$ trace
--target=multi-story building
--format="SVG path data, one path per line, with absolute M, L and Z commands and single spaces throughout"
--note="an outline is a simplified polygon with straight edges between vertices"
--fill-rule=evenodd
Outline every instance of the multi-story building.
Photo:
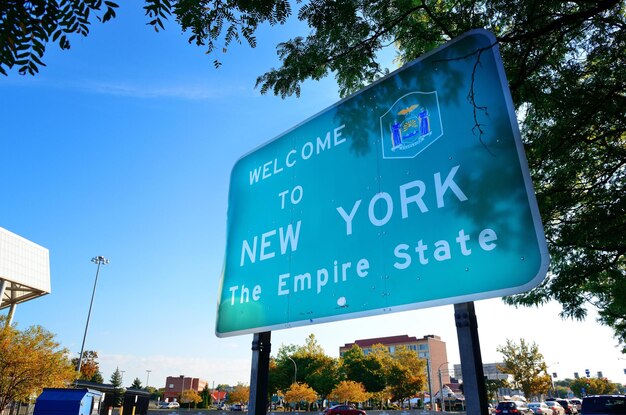
M 340 355 L 342 355 L 356 345 L 362 349 L 365 354 L 370 353 L 374 345 L 381 344 L 387 348 L 391 354 L 394 354 L 397 348 L 403 346 L 416 352 L 419 357 L 427 360 L 427 371 L 428 379 L 434 395 L 440 389 L 439 382 L 439 373 L 441 373 L 441 383 L 444 384 L 450 383 L 450 375 L 448 367 L 447 351 L 445 342 L 441 340 L 440 336 L 432 335 L 427 335 L 419 339 L 408 335 L 394 336 L 357 340 L 353 343 L 347 343 L 339 349 Z
M 503 366 L 503 363 L 483 363 L 483 373 L 486 379 L 491 380 L 511 380 L 511 375 L 504 373 L 498 369 L 498 366 Z M 453 366 L 454 374 L 455 379 L 463 380 L 462 372 L 460 363 Z
M 208 382 L 198 378 L 187 377 L 183 375 L 178 376 L 169 376 L 166 378 L 165 389 L 163 395 L 163 400 L 167 402 L 178 401 L 179 398 L 183 390 L 192 389 L 199 393 L 206 387 L 208 386 Z

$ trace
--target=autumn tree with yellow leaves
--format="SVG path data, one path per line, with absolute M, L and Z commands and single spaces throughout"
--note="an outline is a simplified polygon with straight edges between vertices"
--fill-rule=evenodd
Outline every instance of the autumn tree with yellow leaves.
M 369 393 L 365 389 L 362 383 L 351 381 L 341 381 L 329 395 L 338 401 L 347 403 L 351 402 L 358 403 L 363 402 L 369 399 Z
M 249 387 L 240 383 L 234 387 L 233 391 L 228 393 L 227 398 L 228 403 L 247 403 L 249 399 L 250 391 Z
M 55 335 L 40 326 L 33 326 L 23 331 L 18 330 L 16 325 L 6 325 L 4 316 L 0 316 L 0 413 L 13 401 L 25 401 L 34 396 L 39 395 L 44 387 L 64 387 L 77 378 L 78 374 L 74 368 L 68 356 L 68 349 L 60 348 L 60 344 L 54 340 Z
M 202 401 L 202 399 L 198 393 L 198 392 L 192 389 L 187 389 L 182 392 L 180 398 L 180 402 L 185 403 L 186 403 L 188 407 L 191 407 L 192 402 L 194 405 Z
M 316 401 L 317 399 L 317 394 L 308 384 L 304 383 L 293 383 L 290 387 L 285 393 L 284 398 L 285 402 L 290 403 L 295 403 L 306 402 L 307 406 Z

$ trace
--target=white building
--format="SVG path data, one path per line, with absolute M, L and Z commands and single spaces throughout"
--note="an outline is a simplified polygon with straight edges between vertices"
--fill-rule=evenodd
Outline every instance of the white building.
M 48 249 L 4 229 L 0 227 L 0 309 L 11 307 L 6 321 L 10 325 L 16 304 L 50 293 L 50 277 L 49 254 Z

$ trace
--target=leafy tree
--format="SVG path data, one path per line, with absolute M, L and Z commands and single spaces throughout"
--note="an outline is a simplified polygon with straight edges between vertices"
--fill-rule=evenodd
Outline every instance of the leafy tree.
M 112 394 L 114 401 L 114 406 L 120 406 L 121 404 L 123 392 L 124 390 L 122 386 L 122 375 L 118 367 L 116 369 L 111 376 L 109 383 L 113 386 L 114 390 Z
M 95 351 L 84 351 L 82 357 L 82 362 L 80 372 L 81 374 L 79 379 L 96 382 L 102 382 L 102 376 L 99 370 L 99 364 L 97 360 L 99 354 Z M 77 371 L 79 364 L 79 358 L 73 358 L 72 363 Z
M 323 348 L 317 341 L 314 334 L 310 334 L 305 341 L 304 346 L 298 347 L 292 358 L 298 363 L 298 376 L 304 382 L 312 387 L 322 398 L 326 398 L 340 380 L 338 360 L 327 356 Z
M 497 351 L 503 354 L 503 366 L 498 365 L 498 369 L 504 373 L 510 374 L 513 378 L 512 385 L 517 388 L 523 391 L 525 397 L 529 399 L 536 395 L 547 393 L 551 386 L 551 380 L 550 376 L 547 372 L 547 368 L 542 354 L 540 353 L 536 344 L 528 345 L 524 339 L 520 339 L 519 345 L 508 339 L 505 345 L 498 347 Z
M 354 345 L 351 349 L 345 352 L 341 359 L 341 369 L 344 374 L 345 378 L 355 382 L 363 384 L 367 392 L 373 393 L 383 391 L 386 386 L 386 382 L 384 369 L 380 360 L 373 354 L 366 356 L 360 346 Z
M 103 383 L 104 381 L 102 374 L 99 372 L 98 372 L 92 377 L 91 381 L 94 382 L 99 383 Z
M 393 397 L 393 395 L 390 387 L 385 387 L 384 389 L 378 392 L 376 392 L 370 393 L 370 400 L 372 400 L 379 404 L 380 408 L 384 410 L 386 403 L 390 401 Z
M 554 387 L 555 392 L 555 396 L 561 398 L 567 398 L 569 390 L 571 388 L 558 385 L 560 386 L 555 385 L 555 389 Z
M 601 394 L 608 394 L 619 393 L 619 390 L 616 384 L 611 382 L 606 378 L 580 378 L 575 380 L 571 383 L 570 388 L 575 395 L 579 396 Z
M 137 389 L 142 389 L 143 387 L 141 381 L 137 376 L 133 381 L 130 387 L 130 388 Z
M 285 402 L 290 403 L 295 403 L 306 402 L 308 407 L 310 407 L 310 404 L 317 400 L 317 395 L 315 391 L 310 386 L 305 383 L 294 383 L 287 390 L 284 395 Z
M 234 387 L 233 391 L 228 394 L 227 399 L 227 403 L 247 403 L 249 398 L 250 392 L 250 388 L 240 383 Z
M 162 400 L 163 392 L 163 391 L 158 389 L 158 388 L 152 386 L 148 386 L 145 388 L 150 394 L 150 400 L 156 401 L 158 400 Z
M 202 400 L 200 404 L 199 403 L 198 408 L 208 408 L 211 403 L 211 396 L 210 391 L 207 384 L 205 386 L 202 391 L 201 390 L 200 396 Z
M 294 11 L 289 0 L 218 2 L 215 8 L 202 1 L 145 0 L 145 9 L 150 26 L 161 31 L 167 18 L 173 16 L 192 43 L 204 47 L 216 66 L 231 44 L 244 41 L 253 48 L 256 44 L 255 32 L 261 24 L 282 25 L 293 15 L 305 23 L 307 34 L 280 43 L 276 48 L 282 65 L 259 76 L 256 82 L 262 93 L 271 92 L 279 96 L 299 95 L 303 81 L 320 79 L 333 74 L 344 97 L 388 72 L 380 62 L 381 50 L 393 44 L 399 64 L 408 62 L 472 28 L 483 27 L 495 34 L 508 77 L 515 108 L 522 123 L 521 130 L 547 238 L 551 259 L 550 272 L 544 282 L 529 292 L 506 298 L 507 303 L 518 305 L 540 305 L 554 299 L 562 304 L 562 316 L 583 319 L 589 305 L 598 307 L 600 323 L 610 326 L 626 352 L 626 195 L 623 185 L 626 181 L 626 104 L 626 0 L 582 1 L 487 0 L 425 1 L 393 0 L 389 2 L 314 0 L 295 2 L 300 9 Z M 65 33 L 85 34 L 94 15 L 105 21 L 115 15 L 116 3 L 81 0 L 63 3 L 34 0 L 27 2 L 8 1 L 0 4 L 0 71 L 4 73 L 15 65 L 24 73 L 35 73 L 48 41 L 57 42 L 63 48 L 70 47 Z
M 42 61 L 47 42 L 57 43 L 61 49 L 70 49 L 69 34 L 88 35 L 90 22 L 94 17 L 104 23 L 116 15 L 115 10 L 118 6 L 113 2 L 105 0 L 103 5 L 102 0 L 55 1 L 43 0 L 17 1 L 8 0 L 0 3 L 0 73 L 7 75 L 7 70 L 16 65 L 19 69 L 19 73 L 32 75 L 38 72 L 38 66 L 45 65 Z
M 322 398 L 326 398 L 332 389 L 336 386 L 340 379 L 338 360 L 327 356 L 313 334 L 307 337 L 304 346 L 288 345 L 281 346 L 276 357 L 270 361 L 270 393 L 275 393 L 279 390 L 287 390 L 296 381 L 305 383 L 314 389 Z M 297 380 L 295 377 L 297 367 Z
M 318 356 L 313 363 L 314 369 L 307 377 L 306 379 L 310 385 L 319 395 L 321 399 L 326 399 L 341 380 L 341 376 L 340 372 L 338 359 L 327 356 Z
M 297 381 L 295 370 L 297 366 L 296 360 L 292 357 L 297 349 L 297 345 L 281 345 L 275 358 L 271 359 L 270 366 L 270 383 L 269 392 L 274 393 L 278 390 L 285 390 L 295 381 Z M 294 366 L 294 362 L 296 362 L 296 366 Z
M 498 400 L 498 389 L 506 387 L 506 381 L 499 379 L 485 379 L 485 383 L 487 394 L 488 399 L 494 401 Z
M 402 403 L 405 399 L 409 399 L 423 389 L 426 383 L 426 361 L 419 358 L 415 352 L 403 346 L 396 349 L 392 361 L 389 365 L 387 378 L 387 382 L 394 399 Z
M 358 403 L 366 401 L 370 396 L 365 389 L 364 385 L 358 382 L 349 380 L 345 381 L 341 381 L 337 386 L 331 393 L 330 395 L 338 401 L 347 403 L 351 402 Z
M 196 390 L 190 389 L 186 389 L 181 393 L 180 398 L 180 402 L 183 403 L 187 404 L 187 408 L 191 408 L 192 403 L 194 406 L 198 403 L 202 401 L 202 399 Z
M 16 325 L 5 325 L 5 316 L 0 316 L 0 414 L 11 401 L 27 401 L 30 397 L 39 395 L 44 387 L 65 387 L 79 375 L 68 357 L 68 350 L 63 348 L 54 339 L 54 335 L 40 326 L 33 326 L 23 331 L 18 330 Z

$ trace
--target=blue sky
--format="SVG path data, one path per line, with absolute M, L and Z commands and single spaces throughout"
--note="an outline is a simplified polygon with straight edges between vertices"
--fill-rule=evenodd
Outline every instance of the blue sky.
M 99 351 L 102 374 L 107 381 L 116 367 L 123 371 L 126 386 L 137 376 L 144 384 L 148 372 L 150 386 L 164 387 L 166 376 L 183 374 L 221 383 L 249 382 L 252 335 L 218 339 L 214 334 L 217 293 L 224 254 L 229 173 L 238 158 L 339 100 L 333 79 L 306 83 L 300 99 L 263 96 L 254 88 L 256 77 L 277 64 L 275 44 L 305 29 L 299 24 L 260 30 L 257 49 L 232 45 L 227 54 L 218 56 L 224 63 L 217 71 L 203 49 L 187 44 L 187 38 L 173 22 L 158 34 L 148 27 L 139 3 L 121 7 L 118 18 L 104 25 L 94 24 L 87 39 L 73 38 L 70 52 L 50 44 L 44 59 L 48 65 L 36 77 L 23 77 L 14 72 L 0 80 L 0 183 L 4 203 L 0 204 L 0 226 L 50 249 L 52 294 L 18 305 L 14 319 L 21 329 L 37 323 L 57 334 L 57 340 L 75 355 L 79 353 L 96 267 L 89 259 L 100 254 L 111 260 L 101 271 L 85 349 Z M 592 315 L 584 324 L 558 319 L 559 307 L 552 303 L 541 309 L 513 309 L 496 299 L 476 302 L 484 362 L 500 359 L 495 349 L 508 339 L 536 341 L 558 377 L 573 377 L 573 371 L 601 370 L 614 381 L 626 383 L 623 361 L 610 330 L 595 323 Z M 406 334 L 420 337 L 427 334 L 440 335 L 447 343 L 450 364 L 459 362 L 452 306 L 441 307 L 272 332 L 272 348 L 275 353 L 282 344 L 302 344 L 309 333 L 314 333 L 330 355 L 336 356 L 340 345 L 362 338 Z

